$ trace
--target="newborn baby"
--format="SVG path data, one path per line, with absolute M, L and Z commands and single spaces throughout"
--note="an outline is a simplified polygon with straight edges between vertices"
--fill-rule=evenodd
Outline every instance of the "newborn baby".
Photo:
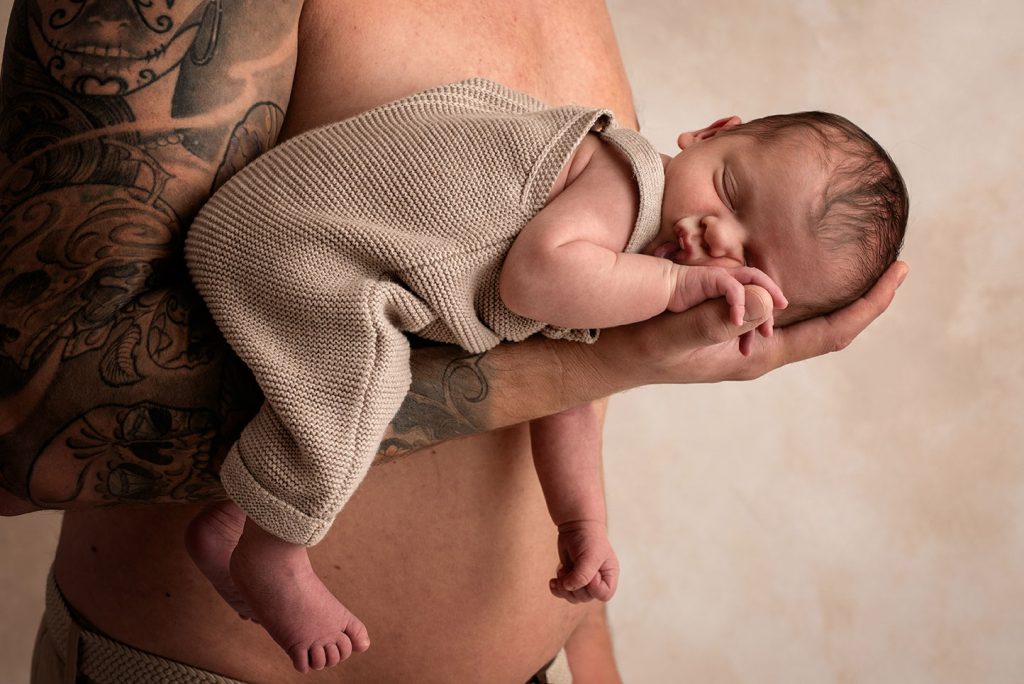
M 875 141 L 842 117 L 817 112 L 769 117 L 744 124 L 734 116 L 679 136 L 680 154 L 664 159 L 638 133 L 616 127 L 610 111 L 574 106 L 552 108 L 496 83 L 475 79 L 422 92 L 286 141 L 250 164 L 215 194 L 191 226 L 185 249 L 193 279 L 224 335 L 258 379 L 267 399 L 224 462 L 221 481 L 234 501 L 210 505 L 191 525 L 188 544 L 197 565 L 239 613 L 258 620 L 301 670 L 331 666 L 370 646 L 366 627 L 323 586 L 312 570 L 305 547 L 316 543 L 362 479 L 409 387 L 407 332 L 481 353 L 502 341 L 518 341 L 538 332 L 552 338 L 591 343 L 601 328 L 627 324 L 724 296 L 735 324 L 744 320 L 744 284 L 760 285 L 770 293 L 781 325 L 839 308 L 865 292 L 898 256 L 907 217 L 907 191 L 893 162 Z M 599 421 L 592 405 L 584 405 L 531 423 L 536 468 L 555 525 L 561 564 L 549 590 L 565 600 L 608 600 L 615 590 L 619 567 L 607 538 L 598 448 Z M 751 333 L 741 337 L 738 353 L 749 353 Z M 772 335 L 772 319 L 757 328 L 761 335 Z

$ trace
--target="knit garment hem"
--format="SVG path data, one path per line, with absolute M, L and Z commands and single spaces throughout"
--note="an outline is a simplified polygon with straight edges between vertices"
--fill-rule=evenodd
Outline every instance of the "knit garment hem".
M 229 452 L 221 468 L 221 482 L 229 497 L 243 509 L 251 520 L 268 532 L 285 541 L 305 546 L 313 546 L 321 541 L 333 523 L 333 517 L 326 519 L 308 515 L 276 496 L 260 484 L 245 465 L 245 458 L 236 442 Z

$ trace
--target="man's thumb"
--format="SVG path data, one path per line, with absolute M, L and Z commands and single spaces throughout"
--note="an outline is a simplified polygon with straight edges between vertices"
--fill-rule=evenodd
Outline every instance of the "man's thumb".
M 745 301 L 744 324 L 740 330 L 744 332 L 755 328 L 769 318 L 773 310 L 773 302 L 770 294 L 763 287 L 752 285 L 745 285 Z
M 759 325 L 769 319 L 773 304 L 770 294 L 764 289 L 755 285 L 745 285 L 745 303 L 744 322 L 740 327 L 731 322 L 730 309 L 724 298 L 707 302 L 699 307 L 699 315 L 695 322 L 699 336 L 708 344 L 716 344 L 734 339 L 746 332 L 754 329 Z

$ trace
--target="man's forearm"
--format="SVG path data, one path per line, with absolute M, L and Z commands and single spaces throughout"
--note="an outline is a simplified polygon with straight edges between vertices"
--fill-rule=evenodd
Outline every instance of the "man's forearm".
M 414 350 L 412 356 L 412 385 L 406 398 L 383 438 L 377 462 L 388 461 L 438 442 L 505 427 L 556 413 L 579 404 L 604 397 L 631 386 L 629 373 L 617 372 L 596 359 L 586 345 L 535 336 L 521 343 L 500 345 L 482 354 L 471 354 L 449 345 Z

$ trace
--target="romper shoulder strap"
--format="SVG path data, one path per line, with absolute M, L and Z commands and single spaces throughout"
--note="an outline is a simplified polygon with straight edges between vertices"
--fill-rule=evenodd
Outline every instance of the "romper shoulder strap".
M 660 224 L 661 207 L 664 189 L 664 168 L 661 156 L 647 139 L 632 129 L 612 125 L 598 131 L 602 139 L 613 145 L 629 160 L 639 188 L 640 203 L 636 224 L 625 251 L 630 252 L 637 252 L 657 235 Z

